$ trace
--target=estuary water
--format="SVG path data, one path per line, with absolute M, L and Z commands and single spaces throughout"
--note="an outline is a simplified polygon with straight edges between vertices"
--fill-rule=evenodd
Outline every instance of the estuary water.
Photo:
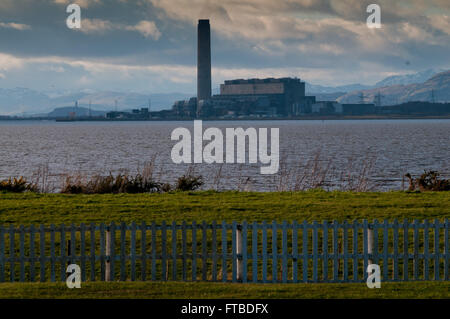
M 45 184 L 55 192 L 67 175 L 84 177 L 122 173 L 136 174 L 145 168 L 153 167 L 153 179 L 174 183 L 178 177 L 190 171 L 203 176 L 206 183 L 203 188 L 252 190 L 261 191 L 304 189 L 318 186 L 328 189 L 394 190 L 409 186 L 402 176 L 408 172 L 415 176 L 420 175 L 425 170 L 436 170 L 446 177 L 450 177 L 450 120 L 313 120 L 308 121 L 219 121 L 203 122 L 203 128 L 218 127 L 225 134 L 225 128 L 280 128 L 280 169 L 277 175 L 260 175 L 260 164 L 174 164 L 170 156 L 172 148 L 177 142 L 171 140 L 171 132 L 177 127 L 186 127 L 192 131 L 193 122 L 68 122 L 36 121 L 0 121 L 0 180 L 13 176 L 23 176 L 29 179 L 46 178 Z

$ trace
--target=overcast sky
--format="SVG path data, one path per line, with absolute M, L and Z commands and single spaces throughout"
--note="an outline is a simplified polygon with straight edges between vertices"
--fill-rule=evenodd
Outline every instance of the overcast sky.
M 76 90 L 85 89 L 130 91 L 152 93 L 185 92 L 193 94 L 196 90 L 196 27 L 198 18 L 211 20 L 212 40 L 213 88 L 226 79 L 264 77 L 295 76 L 314 84 L 333 86 L 354 83 L 373 84 L 389 75 L 410 73 L 430 68 L 450 70 L 450 0 L 209 0 L 0 0 L 0 88 L 25 87 L 40 90 Z M 369 29 L 366 25 L 366 9 L 369 3 L 378 3 L 382 10 L 382 29 Z M 68 29 L 66 8 L 69 3 L 78 3 L 82 8 L 82 26 L 80 30 Z

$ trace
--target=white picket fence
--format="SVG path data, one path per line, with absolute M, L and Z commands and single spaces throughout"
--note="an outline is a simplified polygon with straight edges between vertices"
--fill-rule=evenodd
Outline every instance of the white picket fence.
M 0 282 L 49 281 L 66 280 L 66 266 L 74 262 L 81 267 L 83 281 L 147 280 L 246 282 L 264 283 L 271 282 L 289 283 L 306 282 L 364 282 L 367 278 L 366 267 L 373 263 L 380 265 L 383 281 L 449 280 L 449 224 L 447 218 L 443 221 L 381 221 L 325 222 L 239 223 L 184 223 L 120 224 L 80 225 L 0 227 Z

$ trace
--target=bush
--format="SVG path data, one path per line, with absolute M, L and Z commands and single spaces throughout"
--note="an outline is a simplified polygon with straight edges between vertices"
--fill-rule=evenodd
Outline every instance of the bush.
M 202 176 L 183 175 L 183 176 L 178 179 L 176 187 L 176 190 L 181 191 L 193 191 L 197 189 L 203 185 L 204 184 Z
M 61 193 L 72 194 L 104 194 L 133 193 L 148 193 L 161 192 L 162 185 L 148 178 L 146 178 L 139 174 L 134 177 L 131 177 L 127 175 L 120 175 L 114 176 L 110 174 L 109 176 L 95 176 L 87 182 L 82 182 L 80 178 L 73 182 L 71 177 L 67 178 L 62 190 Z
M 409 191 L 414 191 L 418 190 L 422 192 L 427 191 L 450 191 L 450 180 L 446 179 L 439 179 L 440 174 L 435 171 L 425 171 L 420 177 L 416 179 L 412 178 L 412 177 L 409 173 L 405 175 L 409 180 L 410 185 L 409 187 Z
M 27 182 L 26 178 L 20 177 L 19 179 L 15 178 L 10 178 L 7 180 L 0 181 L 0 191 L 19 193 L 22 193 L 27 191 L 34 192 L 38 192 L 38 189 L 36 185 L 32 183 Z

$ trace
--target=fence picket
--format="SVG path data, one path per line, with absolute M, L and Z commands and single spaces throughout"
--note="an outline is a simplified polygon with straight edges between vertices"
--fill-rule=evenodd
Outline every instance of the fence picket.
M 151 275 L 152 281 L 156 281 L 156 223 L 154 222 L 152 222 L 151 231 L 151 263 L 152 261 L 151 270 Z
M 303 224 L 303 229 L 302 233 L 303 239 L 303 246 L 302 250 L 303 260 L 303 282 L 307 283 L 308 279 L 308 261 L 309 257 L 308 244 L 308 225 L 306 221 L 304 221 Z
M 5 275 L 5 253 L 4 230 L 3 226 L 0 225 L 0 283 L 4 282 L 5 280 L 4 273 Z
M 435 219 L 434 224 L 434 273 L 434 277 L 435 281 L 440 279 L 439 260 L 440 251 L 439 246 L 439 240 L 440 224 L 438 219 Z
M 263 282 L 265 283 L 268 281 L 267 274 L 268 254 L 267 253 L 267 224 L 264 220 L 263 224 L 262 233 L 262 252 L 263 256 L 262 265 L 262 272 Z
M 86 259 L 85 248 L 86 250 L 85 243 L 85 227 L 84 223 L 81 223 L 80 228 L 80 252 L 81 272 L 81 281 L 84 282 L 86 281 Z
M 399 226 L 397 218 L 395 221 L 394 219 L 393 240 L 393 244 L 394 250 L 393 255 L 394 253 L 393 264 L 393 271 L 394 271 L 393 275 L 393 279 L 394 281 L 398 281 L 398 270 L 399 266 L 398 259 L 398 232 Z
M 227 231 L 226 224 L 223 220 L 222 225 L 222 281 L 225 282 L 227 281 Z
M 287 282 L 287 277 L 288 271 L 287 266 L 288 268 L 287 257 L 288 253 L 287 246 L 288 248 L 287 237 L 287 222 L 283 220 L 282 229 L 282 282 L 285 283 Z
M 197 227 L 195 220 L 192 225 L 192 281 L 196 281 L 197 279 L 197 254 L 196 249 L 197 241 L 196 237 Z
M 45 264 L 46 260 L 45 247 L 45 232 L 44 225 L 41 225 L 40 228 L 40 247 L 39 251 L 40 255 L 40 282 L 45 282 Z
M 142 281 L 146 281 L 147 267 L 147 248 L 146 239 L 147 227 L 145 221 L 143 221 L 141 225 L 141 279 Z
M 317 221 L 313 221 L 313 280 L 314 282 L 318 282 L 318 230 Z
M 358 233 L 358 221 L 354 219 L 353 224 L 353 250 L 352 248 L 353 256 L 353 281 L 356 282 L 358 281 Z
M 217 281 L 217 234 L 217 225 L 216 221 L 213 221 L 212 226 L 212 280 L 213 282 Z
M 375 219 L 373 225 L 373 259 L 375 264 L 379 264 L 379 257 L 378 238 L 378 221 L 379 220 Z
M 35 281 L 35 259 L 34 261 L 35 255 L 35 230 L 34 225 L 31 225 L 30 228 L 30 265 L 29 263 L 30 269 L 30 281 L 33 282 Z
M 182 254 L 183 258 L 182 263 L 182 280 L 185 281 L 187 280 L 187 229 L 186 223 L 187 222 L 183 221 L 182 226 Z
M 258 271 L 257 267 L 258 265 L 258 242 L 257 237 L 258 239 L 258 234 L 257 223 L 253 221 L 252 230 L 252 281 L 255 283 L 259 282 L 258 281 L 258 275 L 257 277 Z
M 363 276 L 364 280 L 367 280 L 367 276 L 368 276 L 367 270 L 369 262 L 369 255 L 368 257 L 369 251 L 369 247 L 368 240 L 369 242 L 368 233 L 368 224 L 367 220 L 363 220 L 363 267 Z
M 233 221 L 232 224 L 232 282 L 236 282 L 237 280 L 237 263 L 236 238 L 237 225 L 236 221 Z
M 242 276 L 242 282 L 245 283 L 247 282 L 247 257 L 248 259 L 247 252 L 247 230 L 248 226 L 246 221 L 245 220 L 242 226 L 242 271 L 243 269 Z
M 13 282 L 15 281 L 15 239 L 14 226 L 12 225 L 10 225 L 9 231 L 10 247 L 9 251 L 10 263 L 10 281 Z
M 388 270 L 389 266 L 388 251 L 388 239 L 389 227 L 389 223 L 387 219 L 385 219 L 383 225 L 383 281 L 387 281 L 388 279 Z
M 404 219 L 403 224 L 403 240 L 404 238 L 403 245 L 404 250 L 403 255 L 403 269 L 403 278 L 406 282 L 407 281 L 409 276 L 408 272 L 409 272 L 408 266 L 409 262 L 409 258 L 408 239 L 409 227 L 409 223 L 407 219 Z
M 343 248 L 344 246 L 343 259 L 344 264 L 343 267 L 343 278 L 344 282 L 347 282 L 348 280 L 348 234 L 348 222 L 346 221 L 345 220 L 342 226 L 343 230 Z
M 110 252 L 106 252 L 110 255 L 110 280 L 113 281 L 115 280 L 115 263 L 116 259 L 115 248 L 116 237 L 115 233 L 116 229 L 116 226 L 114 222 L 111 222 L 110 227 L 110 235 L 111 239 L 110 244 Z
M 167 226 L 165 221 L 163 221 L 162 224 L 161 229 L 162 249 L 162 280 L 165 281 L 169 278 L 166 277 L 168 276 L 167 269 Z
M 277 235 L 277 225 L 276 221 L 273 221 L 272 224 L 272 282 L 276 282 L 277 280 L 277 274 L 278 254 Z
M 100 232 L 100 263 L 101 271 L 100 273 L 101 277 L 101 281 L 105 281 L 106 274 L 105 273 L 106 254 L 105 247 L 105 240 L 106 242 L 105 235 L 105 224 L 101 223 L 99 228 Z
M 176 281 L 177 279 L 177 226 L 175 220 L 172 224 L 172 280 Z
M 202 280 L 205 281 L 206 281 L 207 277 L 207 257 L 206 259 L 207 251 L 207 226 L 206 221 L 203 221 L 202 224 Z
M 328 223 L 329 222 L 325 221 L 323 223 L 323 249 L 322 247 L 323 253 L 323 279 L 326 283 L 328 280 Z
M 19 228 L 19 264 L 20 262 L 19 271 L 19 282 L 24 282 L 25 280 L 25 258 L 24 253 L 25 247 L 24 249 L 25 239 L 25 234 L 24 227 L 22 224 Z
M 293 221 L 292 229 L 293 227 L 292 234 L 292 250 L 293 260 L 292 264 L 293 270 L 293 282 L 296 283 L 298 282 L 298 257 L 299 259 L 298 252 L 298 226 L 297 221 Z
M 335 219 L 333 222 L 333 280 L 334 282 L 338 282 L 339 268 L 339 259 L 338 240 L 338 223 Z
M 414 263 L 413 267 L 413 271 L 414 279 L 418 281 L 419 275 L 419 224 L 418 220 L 414 220 L 414 239 L 413 237 L 414 243 L 414 254 L 413 263 Z
M 428 220 L 425 220 L 424 223 L 424 278 L 427 282 L 429 279 L 429 225 Z
M 450 280 L 449 272 L 450 266 L 449 262 L 450 256 L 449 237 L 449 221 L 446 217 L 444 224 L 445 229 L 444 234 L 444 279 L 446 280 Z
M 120 226 L 120 280 L 125 282 L 126 278 L 126 229 L 126 225 L 123 221 Z
M 137 229 L 135 222 L 132 222 L 131 226 L 130 245 L 130 265 L 130 273 L 131 281 L 136 281 L 136 227 Z
M 90 226 L 90 280 L 94 282 L 96 278 L 95 261 L 96 263 L 95 244 L 95 230 L 96 228 L 94 223 L 91 223 Z

